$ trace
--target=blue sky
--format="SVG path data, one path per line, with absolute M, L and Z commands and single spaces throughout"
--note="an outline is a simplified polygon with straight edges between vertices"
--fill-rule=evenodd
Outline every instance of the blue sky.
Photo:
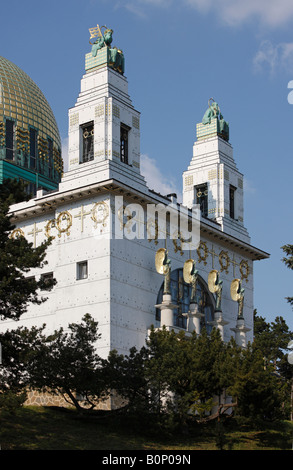
M 68 109 L 74 105 L 80 89 L 80 80 L 84 72 L 84 55 L 90 50 L 88 29 L 98 25 L 106 25 L 114 30 L 113 43 L 123 50 L 126 60 L 126 75 L 129 82 L 129 91 L 134 105 L 141 113 L 141 149 L 144 171 L 151 187 L 162 192 L 182 192 L 182 174 L 189 164 L 192 154 L 196 123 L 200 122 L 210 97 L 214 97 L 220 105 L 223 116 L 230 123 L 230 139 L 238 169 L 245 175 L 245 224 L 251 236 L 251 244 L 271 254 L 271 259 L 254 263 L 255 293 L 254 302 L 259 314 L 271 321 L 282 315 L 293 331 L 293 311 L 284 298 L 293 295 L 293 274 L 281 261 L 283 254 L 280 246 L 292 242 L 293 114 L 293 99 L 288 99 L 288 84 L 293 78 L 293 0 L 176 0 L 130 0 L 126 1 L 86 0 L 52 0 L 48 2 L 14 0 L 13 4 L 5 1 L 1 7 L 2 19 L 0 33 L 1 55 L 18 65 L 34 80 L 44 93 L 52 108 L 58 123 L 66 157 L 68 122 Z

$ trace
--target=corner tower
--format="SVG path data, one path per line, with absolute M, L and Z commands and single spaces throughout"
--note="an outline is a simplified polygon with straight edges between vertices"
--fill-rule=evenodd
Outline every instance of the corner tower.
M 212 220 L 220 224 L 222 231 L 250 244 L 250 237 L 244 225 L 243 186 L 243 175 L 237 168 L 233 155 L 233 149 L 229 141 L 229 124 L 224 119 L 220 111 L 219 105 L 211 98 L 209 102 L 209 106 L 203 117 L 202 122 L 196 125 L 197 139 L 193 147 L 193 156 L 187 170 L 183 174 L 183 204 L 190 208 L 195 204 L 200 204 L 202 218 Z
M 125 67 L 125 59 L 122 50 L 112 46 L 112 40 L 113 30 L 98 27 L 90 29 L 90 36 L 91 51 L 85 55 L 85 73 L 81 81 L 81 89 L 75 106 L 69 110 L 69 131 L 68 172 L 63 181 L 67 183 L 72 179 L 81 178 L 94 174 L 97 179 L 110 178 L 121 181 L 137 189 L 145 189 L 146 185 L 144 178 L 140 175 L 140 114 L 133 106 L 128 91 L 128 82 L 124 75 Z M 106 29 L 102 35 L 101 28 Z

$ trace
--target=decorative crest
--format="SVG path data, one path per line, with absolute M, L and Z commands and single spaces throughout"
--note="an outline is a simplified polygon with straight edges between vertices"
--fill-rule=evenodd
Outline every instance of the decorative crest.
M 100 27 L 97 23 L 97 26 L 89 29 L 90 35 L 90 44 L 93 45 L 93 44 L 91 41 L 92 38 L 96 38 L 98 37 L 102 41 L 104 37 L 105 43 L 109 46 L 112 41 L 112 36 L 113 30 L 106 27 L 107 26 L 102 26 Z M 101 30 L 103 29 L 104 27 L 105 29 L 104 35 L 103 35 Z M 107 40 L 105 40 L 108 36 L 108 40 L 109 44 L 107 44 Z M 111 37 L 111 41 L 110 39 Z
M 89 29 L 90 35 L 90 39 L 97 37 L 97 36 L 102 37 L 102 35 L 99 25 L 96 25 L 98 26 Z

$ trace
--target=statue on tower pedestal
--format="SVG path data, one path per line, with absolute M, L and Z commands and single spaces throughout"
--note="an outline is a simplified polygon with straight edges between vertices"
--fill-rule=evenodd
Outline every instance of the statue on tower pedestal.
M 202 120 L 202 124 L 206 125 L 211 124 L 213 120 L 217 120 L 218 131 L 221 136 L 226 140 L 229 140 L 229 126 L 228 122 L 225 121 L 220 111 L 220 108 L 217 102 L 212 98 L 210 98 L 208 102 L 209 107 L 208 108 L 205 113 Z
M 113 30 L 104 26 L 100 28 L 98 24 L 96 27 L 89 29 L 90 35 L 90 43 L 92 46 L 91 55 L 95 58 L 100 50 L 106 47 L 107 49 L 107 61 L 112 68 L 120 73 L 124 74 L 125 65 L 124 56 L 122 51 L 116 47 L 111 48 Z M 91 39 L 96 37 L 96 39 L 92 44 Z M 104 34 L 102 34 L 101 29 L 105 28 Z

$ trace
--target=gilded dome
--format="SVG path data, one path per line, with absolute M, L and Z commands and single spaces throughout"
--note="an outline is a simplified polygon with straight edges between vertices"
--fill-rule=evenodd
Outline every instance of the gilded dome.
M 61 140 L 57 124 L 51 108 L 43 93 L 30 77 L 22 70 L 6 58 L 0 57 L 0 159 L 10 161 L 20 167 L 26 168 L 39 174 L 52 181 L 60 181 L 63 165 L 61 154 Z M 9 132 L 13 137 L 9 137 Z M 13 150 L 8 148 L 13 146 Z M 35 143 L 32 142 L 35 137 Z

